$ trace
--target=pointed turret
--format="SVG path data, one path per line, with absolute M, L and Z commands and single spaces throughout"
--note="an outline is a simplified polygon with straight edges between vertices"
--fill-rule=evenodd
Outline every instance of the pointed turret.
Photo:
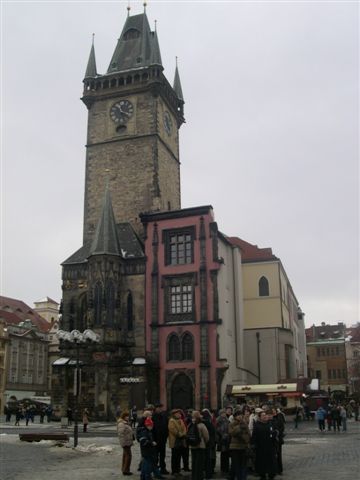
M 173 88 L 176 94 L 178 99 L 183 102 L 185 102 L 184 101 L 181 84 L 180 79 L 177 62 L 177 58 L 176 61 L 176 67 L 174 81 Z
M 156 33 L 151 31 L 146 13 L 127 17 L 125 24 L 111 60 L 107 73 L 119 72 L 136 68 L 146 67 L 152 65 L 159 65 L 162 67 L 160 51 Z
M 92 45 L 86 70 L 85 76 L 84 79 L 95 78 L 97 75 L 96 61 L 95 57 L 94 40 L 94 35 L 93 33 L 93 38 Z
M 158 65 L 162 66 L 162 63 L 160 49 L 158 39 L 156 25 L 156 21 L 155 24 L 155 31 L 151 32 L 153 44 L 152 53 L 152 62 L 150 62 L 154 65 Z
M 90 255 L 106 254 L 113 255 L 120 255 L 120 251 L 114 214 L 108 185 L 106 185 L 105 193 L 103 201 L 102 211 L 93 240 L 90 251 Z

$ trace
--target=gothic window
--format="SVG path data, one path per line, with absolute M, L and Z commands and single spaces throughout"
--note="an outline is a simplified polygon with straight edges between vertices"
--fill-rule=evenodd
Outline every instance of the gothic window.
M 106 324 L 110 326 L 113 325 L 114 321 L 115 299 L 115 290 L 114 285 L 112 281 L 108 281 L 107 283 L 106 290 L 106 308 L 107 306 L 106 315 Z
M 174 334 L 172 334 L 169 339 L 168 342 L 168 360 L 171 361 L 178 361 L 181 359 L 180 354 L 180 342 L 178 336 Z
M 132 331 L 133 329 L 133 300 L 131 292 L 129 292 L 127 298 L 127 327 L 128 331 Z
M 187 361 L 195 360 L 194 359 L 194 344 L 192 335 L 190 333 L 186 333 L 183 335 L 182 342 L 182 360 Z
M 165 230 L 163 233 L 163 241 L 165 241 L 165 263 L 168 265 L 177 265 L 190 264 L 194 262 L 194 249 L 195 227 L 188 227 L 183 229 L 169 230 Z
M 95 324 L 99 325 L 102 321 L 101 317 L 102 313 L 102 304 L 103 306 L 102 297 L 102 288 L 101 283 L 97 283 L 95 286 L 94 297 L 94 314 Z
M 266 277 L 264 276 L 262 276 L 259 281 L 259 296 L 269 296 L 269 283 Z

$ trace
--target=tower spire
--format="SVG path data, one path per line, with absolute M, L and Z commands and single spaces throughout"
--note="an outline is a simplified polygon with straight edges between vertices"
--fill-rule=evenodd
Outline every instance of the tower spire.
M 106 175 L 105 192 L 103 201 L 102 210 L 97 226 L 93 241 L 91 247 L 90 254 L 93 255 L 101 254 L 120 255 L 120 251 L 117 233 L 115 218 L 112 205 L 109 187 L 109 183 L 108 174 Z
M 184 101 L 181 84 L 180 77 L 178 69 L 178 58 L 176 55 L 176 65 L 174 81 L 173 88 L 177 96 L 180 101 L 184 102 Z
M 95 35 L 93 32 L 92 37 L 92 44 L 89 57 L 87 66 L 84 79 L 93 78 L 97 77 L 97 72 L 95 54 L 94 39 Z

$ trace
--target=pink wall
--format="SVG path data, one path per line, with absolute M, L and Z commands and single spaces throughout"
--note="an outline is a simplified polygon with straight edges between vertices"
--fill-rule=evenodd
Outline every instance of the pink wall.
M 183 218 L 161 219 L 156 221 L 158 229 L 158 283 L 159 300 L 158 311 L 159 315 L 158 320 L 159 324 L 164 324 L 164 290 L 161 286 L 161 277 L 165 275 L 174 275 L 197 272 L 199 280 L 200 260 L 200 215 Z M 165 327 L 159 328 L 159 345 L 160 381 L 161 402 L 166 404 L 166 370 L 186 369 L 195 369 L 196 373 L 195 392 L 195 399 L 199 399 L 200 372 L 199 368 L 200 358 L 200 326 L 198 322 L 200 318 L 200 281 L 195 287 L 195 301 L 196 323 L 172 324 Z M 162 240 L 164 230 L 193 226 L 195 224 L 196 232 L 194 246 L 194 263 L 176 266 L 172 265 L 165 265 L 165 245 Z M 183 334 L 186 330 L 193 335 L 195 343 L 193 362 L 166 362 L 166 351 L 167 339 L 170 333 L 175 332 L 179 333 L 180 329 Z M 151 352 L 151 316 L 152 304 L 151 295 L 153 256 L 153 243 L 154 221 L 147 225 L 147 236 L 145 247 L 147 259 L 146 278 L 146 341 L 147 351 Z M 208 214 L 203 215 L 206 239 L 205 241 L 207 277 L 207 312 L 209 321 L 213 321 L 213 288 L 209 270 L 220 269 L 220 264 L 213 260 L 212 238 L 210 236 L 210 224 L 214 221 L 211 210 Z M 216 340 L 217 330 L 215 324 L 208 324 L 208 330 L 211 396 L 211 406 L 217 406 L 216 380 L 216 368 L 223 366 L 216 358 Z

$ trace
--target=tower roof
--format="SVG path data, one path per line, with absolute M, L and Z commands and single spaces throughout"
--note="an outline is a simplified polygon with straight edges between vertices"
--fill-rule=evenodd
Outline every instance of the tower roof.
M 115 255 L 120 255 L 116 224 L 109 189 L 107 184 L 103 201 L 102 212 L 98 223 L 93 241 L 90 250 L 90 255 L 106 254 Z
M 181 84 L 180 79 L 179 71 L 178 70 L 178 66 L 176 62 L 176 67 L 174 81 L 173 88 L 179 100 L 184 101 Z
M 93 41 L 89 57 L 85 75 L 84 79 L 91 78 L 95 78 L 97 75 L 96 61 L 95 57 L 94 40 L 94 35 L 93 37 Z
M 145 11 L 144 13 L 132 16 L 128 16 L 119 39 L 110 63 L 107 73 L 111 73 L 149 66 L 150 65 L 158 65 L 162 66 L 160 50 L 156 31 L 152 33 Z

